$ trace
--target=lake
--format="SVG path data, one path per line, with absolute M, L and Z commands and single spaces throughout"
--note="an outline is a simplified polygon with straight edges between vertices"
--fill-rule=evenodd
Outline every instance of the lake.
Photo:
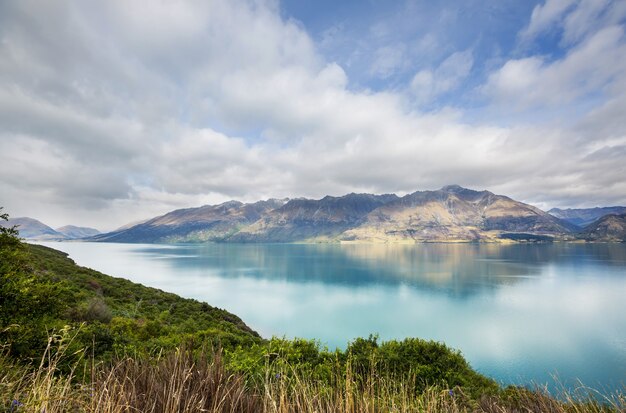
M 554 383 L 553 376 L 569 386 L 578 378 L 586 385 L 603 390 L 617 389 L 626 381 L 626 244 L 542 244 L 530 245 L 460 244 L 384 245 L 232 244 L 174 245 L 116 244 L 71 242 L 59 243 L 47 242 L 42 244 L 67 252 L 78 264 L 187 297 L 201 300 L 236 314 L 264 337 L 278 336 L 316 338 L 330 348 L 345 347 L 349 340 L 375 333 L 383 340 L 416 337 L 440 341 L 460 350 L 477 370 L 505 384 Z

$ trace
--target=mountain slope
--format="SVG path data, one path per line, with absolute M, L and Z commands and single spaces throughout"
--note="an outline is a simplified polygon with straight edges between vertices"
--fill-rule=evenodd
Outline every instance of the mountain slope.
M 613 214 L 606 215 L 585 228 L 579 235 L 580 238 L 590 241 L 609 242 L 626 242 L 626 213 L 624 213 L 619 215 Z
M 57 231 L 35 219 L 26 217 L 20 217 L 18 218 L 11 218 L 6 222 L 0 222 L 0 225 L 7 227 L 17 225 L 21 237 L 32 240 L 63 240 L 68 238 L 65 235 Z
M 77 239 L 89 237 L 94 236 L 101 233 L 97 229 L 86 227 L 80 227 L 71 225 L 67 225 L 56 229 L 56 231 L 64 235 L 70 239 Z
M 573 240 L 580 228 L 530 205 L 487 191 L 476 191 L 453 184 L 434 191 L 418 191 L 400 198 L 395 195 L 350 194 L 339 197 L 327 196 L 321 199 L 270 200 L 249 204 L 233 201 L 218 205 L 177 210 L 136 225 L 93 237 L 93 241 L 122 242 L 336 242 L 344 241 L 367 242 L 458 242 L 515 240 L 531 241 Z
M 230 201 L 222 204 L 177 210 L 133 226 L 105 234 L 100 234 L 90 239 L 94 241 L 111 242 L 146 243 L 167 242 L 197 242 L 222 241 L 240 229 L 256 221 L 268 212 L 284 204 L 284 200 L 271 199 L 250 204 L 246 204 L 236 201 Z
M 582 209 L 564 209 L 554 208 L 548 211 L 551 215 L 583 228 L 587 226 L 602 217 L 609 214 L 622 214 L 626 213 L 626 207 L 622 206 L 615 206 L 611 207 L 601 207 Z
M 408 195 L 372 211 L 358 227 L 346 231 L 342 236 L 343 240 L 376 242 L 399 241 L 419 242 L 438 241 L 486 241 L 501 238 L 509 238 L 508 234 L 525 234 L 559 236 L 573 232 L 574 227 L 534 207 L 488 191 L 476 191 L 452 185 L 435 191 L 419 191 Z
M 253 224 L 243 229 L 228 239 L 229 242 L 287 242 L 310 241 L 328 241 L 333 240 L 343 232 L 357 225 L 368 213 L 377 208 L 397 199 L 397 195 L 384 195 L 356 194 L 352 193 L 341 197 L 327 196 L 319 200 L 301 199 L 291 200 L 281 207 L 269 213 Z

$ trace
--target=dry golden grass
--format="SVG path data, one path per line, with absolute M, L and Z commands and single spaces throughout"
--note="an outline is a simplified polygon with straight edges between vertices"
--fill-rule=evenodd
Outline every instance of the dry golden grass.
M 61 375 L 60 364 L 67 356 L 66 351 L 71 340 L 58 335 L 50 338 L 47 348 L 38 366 L 30 369 L 16 364 L 6 357 L 0 356 L 0 412 L 19 412 L 56 413 L 67 412 L 112 413 L 148 412 L 161 413 L 206 412 L 316 413 L 329 412 L 359 413 L 398 412 L 475 412 L 498 413 L 529 412 L 577 413 L 590 412 L 626 412 L 626 400 L 623 392 L 607 397 L 591 397 L 588 389 L 583 388 L 574 393 L 563 393 L 557 400 L 544 390 L 529 390 L 521 388 L 509 388 L 496 395 L 483 396 L 477 400 L 472 400 L 459 389 L 450 390 L 432 387 L 418 394 L 409 390 L 416 388 L 410 382 L 379 377 L 374 373 L 367 377 L 355 377 L 349 364 L 341 371 L 337 371 L 332 386 L 312 380 L 298 373 L 295 368 L 288 367 L 277 373 L 268 369 L 265 376 L 252 381 L 242 375 L 228 373 L 220 351 L 194 352 L 184 349 L 153 359 L 125 358 L 108 365 L 91 365 L 87 380 L 79 380 L 73 369 Z

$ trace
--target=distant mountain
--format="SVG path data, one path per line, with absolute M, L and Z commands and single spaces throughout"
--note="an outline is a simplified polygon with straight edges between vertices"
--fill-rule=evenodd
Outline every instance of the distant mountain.
M 56 229 L 56 231 L 64 235 L 69 239 L 78 239 L 82 238 L 91 237 L 95 235 L 100 234 L 100 231 L 96 229 L 87 227 L 80 227 L 71 225 L 67 225 Z
M 110 242 L 147 243 L 189 242 L 206 242 L 223 241 L 245 227 L 257 221 L 268 212 L 282 206 L 287 200 L 270 199 L 270 200 L 247 204 L 236 201 L 231 201 L 217 205 L 209 205 L 196 208 L 180 209 L 127 228 L 120 229 L 109 233 L 96 235 L 90 240 Z
M 626 213 L 621 214 L 612 214 L 606 215 L 589 225 L 579 234 L 579 237 L 588 241 L 605 242 L 626 242 Z
M 587 226 L 602 217 L 609 214 L 622 214 L 626 213 L 626 207 L 622 206 L 614 206 L 612 207 L 601 207 L 582 209 L 564 209 L 554 208 L 548 211 L 551 215 L 583 228 Z
M 222 204 L 177 210 L 135 225 L 92 237 L 92 241 L 161 243 L 178 242 L 446 242 L 491 242 L 573 240 L 582 238 L 579 227 L 530 205 L 487 191 L 477 191 L 453 185 L 431 191 L 419 191 L 400 197 L 394 195 L 350 194 L 338 197 L 329 196 L 319 199 L 270 200 L 247 204 L 236 201 L 230 201 Z
M 16 225 L 18 226 L 19 236 L 26 239 L 33 240 L 63 240 L 68 238 L 65 235 L 57 231 L 35 219 L 26 217 L 21 217 L 17 218 L 11 218 L 6 222 L 0 222 L 0 226 L 9 227 Z
M 434 191 L 418 191 L 398 199 L 370 212 L 360 225 L 343 233 L 341 239 L 346 240 L 380 242 L 394 241 L 399 242 L 478 241 L 492 241 L 500 239 L 529 240 L 548 240 L 554 237 L 561 238 L 567 236 L 576 230 L 574 226 L 558 219 L 537 208 L 488 191 L 475 191 L 455 185 L 450 185 Z
M 271 211 L 259 220 L 230 237 L 227 241 L 234 242 L 267 242 L 330 241 L 336 240 L 343 232 L 356 226 L 369 212 L 399 198 L 395 195 L 384 195 L 356 194 L 352 193 L 341 197 L 327 196 L 319 200 L 303 199 L 294 199 L 273 211 Z

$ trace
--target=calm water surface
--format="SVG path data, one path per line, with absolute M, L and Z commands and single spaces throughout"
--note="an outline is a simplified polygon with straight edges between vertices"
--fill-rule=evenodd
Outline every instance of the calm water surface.
M 460 350 L 476 369 L 504 383 L 552 383 L 554 374 L 565 384 L 577 377 L 587 385 L 608 390 L 617 388 L 626 382 L 626 244 L 482 245 L 282 245 L 158 245 L 79 243 L 43 243 L 66 252 L 79 264 L 113 275 L 203 301 L 235 313 L 264 337 L 277 336 L 316 338 L 331 348 L 343 347 L 353 338 L 377 332 L 382 340 L 412 336 L 441 341 Z

